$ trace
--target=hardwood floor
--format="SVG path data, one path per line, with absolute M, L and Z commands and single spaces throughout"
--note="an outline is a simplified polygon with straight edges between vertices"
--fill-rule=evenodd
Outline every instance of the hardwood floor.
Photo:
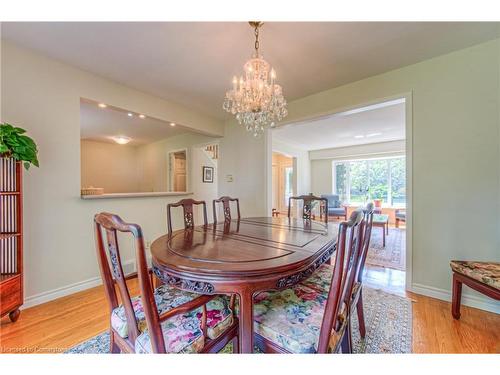
M 367 286 L 382 289 L 391 293 L 408 296 L 413 302 L 413 353 L 500 353 L 500 315 L 462 306 L 462 319 L 456 322 L 451 316 L 450 303 L 404 291 L 404 272 L 372 266 L 366 268 L 365 279 Z M 26 353 L 41 352 L 50 353 L 61 352 L 106 330 L 109 324 L 108 307 L 102 287 L 97 287 L 47 303 L 23 310 L 19 319 L 14 325 L 6 317 L 2 318 L 0 329 L 0 353 Z M 137 280 L 130 280 L 132 291 L 137 292 Z

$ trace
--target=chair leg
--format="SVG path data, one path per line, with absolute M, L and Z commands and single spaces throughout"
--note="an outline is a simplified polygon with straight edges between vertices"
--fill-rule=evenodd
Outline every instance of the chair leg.
M 121 353 L 121 349 L 119 347 L 116 343 L 114 337 L 114 333 L 111 329 L 110 332 L 110 353 L 116 354 L 117 353 Z
M 362 289 L 361 288 L 360 292 L 356 307 L 358 319 L 359 330 L 361 338 L 365 338 L 366 334 L 366 330 L 365 323 L 363 305 L 362 293 Z
M 457 279 L 455 273 L 453 274 L 452 289 L 452 314 L 455 319 L 460 319 L 461 294 L 462 290 L 462 282 Z
M 238 335 L 236 335 L 232 340 L 233 352 L 234 354 L 238 354 L 240 353 L 239 348 L 239 344 Z
M 351 320 L 351 316 L 349 312 L 349 315 L 347 325 L 346 332 L 348 343 L 348 353 L 352 353 L 352 348 L 353 346 L 352 341 L 352 337 Z
M 352 353 L 352 349 L 350 341 L 350 324 L 348 324 L 345 331 L 344 332 L 341 340 L 342 340 L 340 345 L 342 354 L 350 354 Z

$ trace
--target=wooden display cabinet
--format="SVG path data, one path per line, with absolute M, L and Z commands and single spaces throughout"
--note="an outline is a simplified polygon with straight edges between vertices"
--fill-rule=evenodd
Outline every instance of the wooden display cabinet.
M 22 163 L 9 158 L 0 158 L 0 313 L 1 317 L 8 314 L 11 321 L 14 322 L 19 318 L 20 312 L 19 308 L 23 303 L 23 231 L 22 218 L 23 214 L 22 207 Z

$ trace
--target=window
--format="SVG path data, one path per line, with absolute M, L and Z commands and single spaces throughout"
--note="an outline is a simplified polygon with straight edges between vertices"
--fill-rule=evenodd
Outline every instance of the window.
M 348 182 L 350 189 L 348 189 L 351 203 L 362 203 L 366 201 L 366 196 L 368 187 L 367 183 L 368 179 L 368 171 L 366 163 L 361 161 L 357 161 L 355 162 L 350 162 L 348 165 L 350 178 Z
M 353 204 L 364 204 L 367 200 L 380 199 L 385 203 L 391 206 L 397 206 L 404 207 L 406 203 L 406 188 L 405 157 L 398 157 L 394 158 L 374 159 L 334 162 L 334 191 L 340 198 L 343 202 Z

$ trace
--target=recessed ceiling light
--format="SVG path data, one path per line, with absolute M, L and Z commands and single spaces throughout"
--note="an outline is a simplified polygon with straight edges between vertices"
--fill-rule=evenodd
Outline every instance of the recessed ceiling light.
M 132 140 L 130 137 L 124 136 L 115 136 L 117 137 L 112 137 L 112 138 L 117 144 L 124 145 L 128 143 Z
M 141 115 L 140 113 L 139 118 L 144 119 L 145 119 L 146 116 L 142 114 Z
M 171 126 L 173 127 L 177 125 L 173 122 L 171 122 L 170 125 Z
M 382 133 L 378 132 L 374 133 L 367 134 L 367 137 L 371 137 L 378 136 L 382 135 Z
M 133 115 L 133 114 L 129 112 L 127 115 L 129 116 L 127 117 L 132 117 Z
M 354 138 L 359 139 L 364 138 L 364 135 L 355 135 Z
M 98 107 L 102 108 L 106 108 L 107 106 L 107 105 L 103 103 L 99 103 L 98 106 Z

